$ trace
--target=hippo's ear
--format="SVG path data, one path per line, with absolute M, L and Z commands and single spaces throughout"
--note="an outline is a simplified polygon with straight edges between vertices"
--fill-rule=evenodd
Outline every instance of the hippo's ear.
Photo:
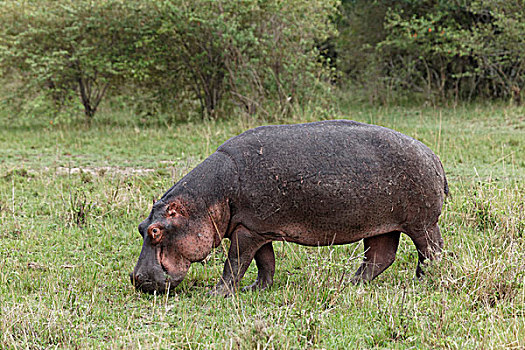
M 166 216 L 169 218 L 174 218 L 182 216 L 187 216 L 186 210 L 185 209 L 183 205 L 178 201 L 173 201 L 168 204 L 166 211 Z

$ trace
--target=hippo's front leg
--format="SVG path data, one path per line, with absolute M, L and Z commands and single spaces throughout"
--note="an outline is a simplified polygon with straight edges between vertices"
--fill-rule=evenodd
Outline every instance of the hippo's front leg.
M 243 226 L 241 225 L 235 229 L 230 238 L 231 243 L 221 279 L 211 292 L 211 294 L 220 295 L 228 295 L 233 293 L 238 288 L 240 282 L 256 253 L 267 241 L 265 238 L 248 230 Z
M 273 278 L 275 271 L 275 258 L 272 243 L 270 242 L 263 245 L 256 253 L 254 258 L 258 269 L 258 273 L 256 281 L 251 285 L 244 288 L 243 287 L 243 291 L 247 291 L 259 289 L 261 290 L 265 289 L 269 287 L 273 284 Z

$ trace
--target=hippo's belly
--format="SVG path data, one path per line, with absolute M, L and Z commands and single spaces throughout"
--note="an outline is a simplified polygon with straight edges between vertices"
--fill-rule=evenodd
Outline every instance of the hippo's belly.
M 300 224 L 287 224 L 279 229 L 273 230 L 276 233 L 270 232 L 266 234 L 274 240 L 290 242 L 308 246 L 321 246 L 338 245 L 352 243 L 368 237 L 374 236 L 394 231 L 402 231 L 401 225 L 395 224 L 383 224 L 372 227 L 354 227 L 341 225 L 336 228 L 327 228 L 323 230 L 316 229 Z

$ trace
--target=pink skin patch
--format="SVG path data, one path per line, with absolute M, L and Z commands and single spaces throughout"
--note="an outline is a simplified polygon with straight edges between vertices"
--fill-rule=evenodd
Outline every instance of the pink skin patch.
M 191 262 L 180 255 L 178 259 L 174 259 L 164 252 L 166 250 L 160 247 L 156 249 L 157 256 L 157 260 L 163 269 L 170 277 L 171 287 L 174 287 L 180 283 L 184 278 L 190 266 Z

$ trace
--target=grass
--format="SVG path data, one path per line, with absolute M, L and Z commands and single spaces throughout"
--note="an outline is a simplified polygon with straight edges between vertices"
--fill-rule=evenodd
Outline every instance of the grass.
M 395 263 L 371 284 L 354 286 L 348 282 L 361 260 L 362 244 L 315 248 L 276 243 L 277 268 L 274 285 L 269 291 L 241 293 L 226 299 L 206 295 L 220 276 L 225 256 L 218 248 L 204 264 L 194 264 L 174 297 L 145 295 L 133 291 L 128 275 L 138 258 L 142 241 L 135 227 L 149 213 L 152 197 L 157 197 L 228 138 L 261 123 L 249 119 L 169 125 L 149 123 L 115 114 L 101 115 L 90 128 L 81 124 L 7 123 L 0 131 L 0 349 L 81 348 L 178 348 L 198 349 L 223 348 L 285 349 L 290 348 L 451 348 L 456 349 L 525 348 L 525 109 L 498 105 L 470 105 L 454 109 L 349 107 L 328 117 L 309 110 L 284 122 L 310 121 L 330 117 L 343 117 L 390 127 L 422 140 L 439 154 L 447 172 L 451 189 L 440 223 L 445 241 L 443 261 L 431 266 L 423 281 L 413 280 L 417 254 L 413 245 L 403 236 Z M 245 285 L 253 282 L 257 271 L 252 265 L 243 281 Z

